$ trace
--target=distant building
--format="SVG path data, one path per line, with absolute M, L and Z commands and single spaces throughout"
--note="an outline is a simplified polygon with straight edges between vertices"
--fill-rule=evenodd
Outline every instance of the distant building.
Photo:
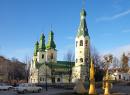
M 128 54 L 126 55 L 124 52 L 121 59 L 121 64 L 120 62 L 121 66 L 120 68 L 115 68 L 110 70 L 112 77 L 113 80 L 117 80 L 130 81 L 130 68 L 128 64 L 129 64 L 129 58 L 130 58 Z
M 130 68 L 128 72 L 124 72 L 119 68 L 117 69 L 115 69 L 111 75 L 113 80 L 122 81 L 130 81 Z
M 34 83 L 45 83 L 47 79 L 48 84 L 49 83 L 68 83 L 69 81 L 69 77 L 71 77 L 72 82 L 75 82 L 76 79 L 88 80 L 89 76 L 89 66 L 90 48 L 90 37 L 89 37 L 87 25 L 86 20 L 86 13 L 85 9 L 82 9 L 80 15 L 80 23 L 77 35 L 75 41 L 75 63 L 73 62 L 61 61 L 57 61 L 57 54 L 56 45 L 54 39 L 54 34 L 52 30 L 50 31 L 49 36 L 48 42 L 45 46 L 45 38 L 44 34 L 41 35 L 39 43 L 38 40 L 35 45 L 33 58 L 32 61 L 30 69 L 30 73 L 29 82 Z M 70 73 L 72 73 L 72 76 L 70 76 Z M 70 71 L 71 70 L 73 71 Z

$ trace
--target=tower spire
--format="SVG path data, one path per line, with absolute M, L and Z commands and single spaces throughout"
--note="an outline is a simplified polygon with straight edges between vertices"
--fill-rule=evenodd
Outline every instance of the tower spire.
M 85 36 L 89 36 L 88 31 L 86 20 L 86 12 L 84 8 L 83 8 L 80 13 L 80 24 L 78 30 L 77 37 L 78 37 L 82 35 L 85 37 Z M 84 1 L 85 0 L 83 0 L 83 1 Z
M 53 28 L 51 23 L 51 30 L 52 32 L 52 28 Z
M 86 0 L 82 0 L 82 9 L 85 9 L 85 6 Z

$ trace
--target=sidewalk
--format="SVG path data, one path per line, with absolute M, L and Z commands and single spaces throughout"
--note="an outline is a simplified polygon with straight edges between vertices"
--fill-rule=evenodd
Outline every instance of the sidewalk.
M 73 92 L 73 90 L 69 90 L 61 89 L 55 89 L 49 88 L 48 91 L 43 91 L 44 94 L 42 95 L 55 95 L 59 93 L 69 92 Z

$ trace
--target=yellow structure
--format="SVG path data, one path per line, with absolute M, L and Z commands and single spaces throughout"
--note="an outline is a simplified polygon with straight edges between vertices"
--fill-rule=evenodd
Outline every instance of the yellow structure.
M 108 71 L 107 69 L 105 80 L 105 86 L 104 91 L 104 95 L 110 95 L 109 88 L 110 90 L 110 86 L 109 83 L 110 85 L 109 80 L 109 76 Z
M 94 77 L 95 73 L 94 68 L 93 59 L 91 57 L 91 61 L 90 74 L 90 82 L 89 95 L 95 95 L 96 94 L 95 83 L 95 78 Z

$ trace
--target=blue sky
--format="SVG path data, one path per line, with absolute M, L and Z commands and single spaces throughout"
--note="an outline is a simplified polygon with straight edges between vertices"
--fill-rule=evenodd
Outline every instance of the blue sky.
M 36 41 L 40 39 L 40 34 L 43 32 L 46 36 L 46 43 L 48 40 L 48 34 L 51 29 L 51 24 L 52 26 L 52 30 L 54 31 L 55 41 L 57 46 L 58 54 L 58 60 L 62 60 L 64 58 L 64 54 L 69 50 L 75 51 L 74 50 L 74 41 L 77 31 L 80 19 L 80 12 L 82 8 L 82 0 L 0 0 L 0 55 L 3 55 L 9 58 L 15 57 L 16 58 L 20 59 L 22 62 L 25 58 L 25 56 L 30 56 L 30 58 L 33 54 L 33 48 Z M 118 49 L 119 48 L 124 47 L 130 50 L 130 0 L 86 0 L 85 8 L 87 12 L 87 23 L 92 45 L 96 47 L 99 52 L 102 53 L 110 51 L 114 51 L 114 49 Z

